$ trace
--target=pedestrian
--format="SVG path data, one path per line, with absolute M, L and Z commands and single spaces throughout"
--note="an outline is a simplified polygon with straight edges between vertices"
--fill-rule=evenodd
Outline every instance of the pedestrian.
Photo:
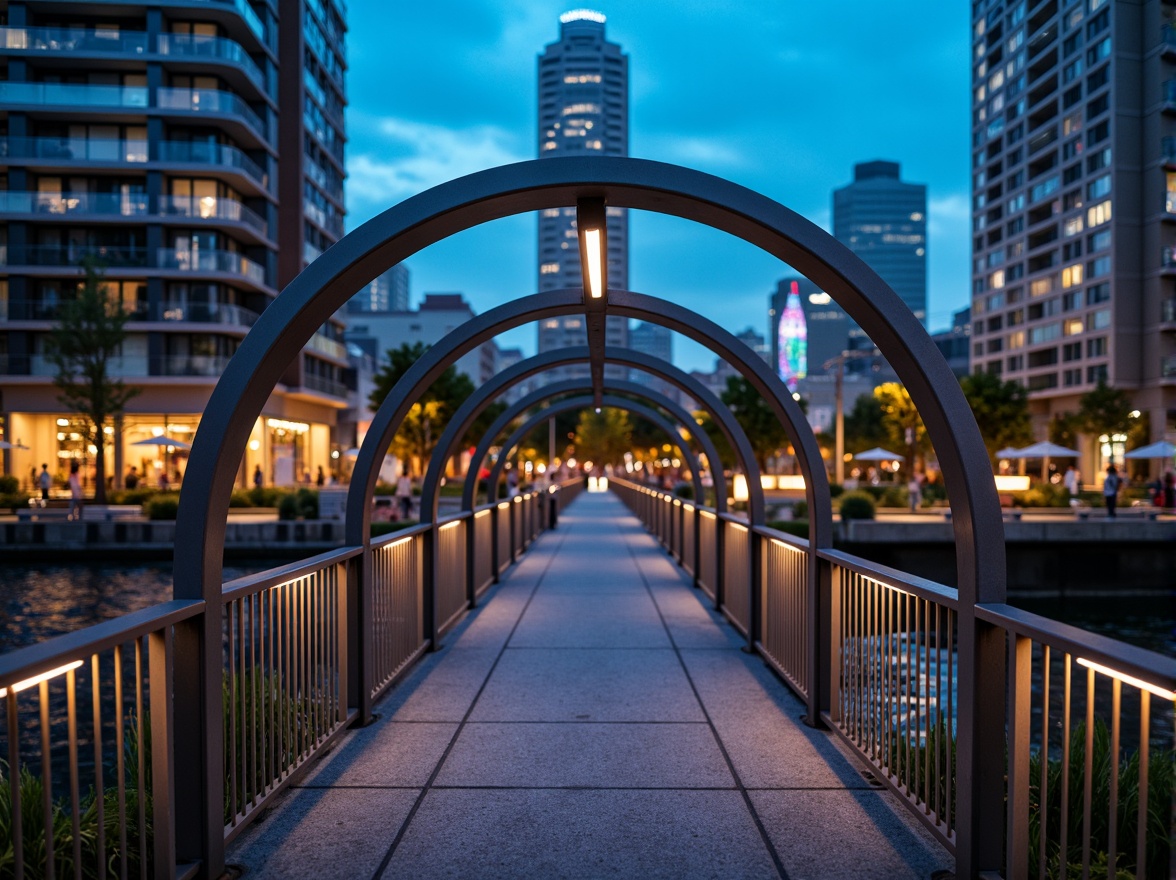
M 921 503 L 921 482 L 919 473 L 912 473 L 911 477 L 908 483 L 908 491 L 910 510 L 915 513 Z
M 395 493 L 400 505 L 400 511 L 401 519 L 406 519 L 410 516 L 412 504 L 412 483 L 408 473 L 406 466 L 398 479 Z
M 43 463 L 41 472 L 39 476 L 38 481 L 41 492 L 42 507 L 45 507 L 49 497 L 49 492 L 52 485 L 52 478 L 48 470 L 47 463 Z
M 129 471 L 124 480 L 125 488 L 128 490 L 132 490 L 136 489 L 139 483 L 139 477 L 136 466 L 130 466 Z
M 159 473 L 158 484 L 159 489 L 166 492 L 170 487 L 169 479 L 166 468 L 162 468 Z
M 1103 494 L 1108 518 L 1115 518 L 1117 497 L 1121 484 L 1121 479 L 1114 464 L 1109 464 L 1106 470 L 1106 475 L 1103 485 Z
M 1176 476 L 1170 470 L 1164 475 L 1162 495 L 1162 506 L 1166 509 L 1170 510 L 1176 508 Z
M 1081 488 L 1081 480 L 1079 471 L 1072 464 L 1067 467 L 1064 475 L 1063 482 L 1069 496 L 1071 503 L 1078 498 Z
M 264 484 L 264 476 L 260 464 L 258 464 L 255 469 L 253 476 L 253 485 L 258 489 L 262 488 Z
M 507 474 L 506 481 L 507 493 L 507 497 L 512 499 L 519 494 L 519 480 L 517 470 L 512 468 Z
M 318 466 L 317 470 L 316 479 L 316 486 L 321 489 L 325 484 L 326 481 L 324 472 L 322 466 Z
M 83 505 L 82 490 L 79 473 L 79 465 L 77 461 L 71 462 L 68 484 L 70 492 L 70 506 L 67 519 L 71 521 L 82 519 Z

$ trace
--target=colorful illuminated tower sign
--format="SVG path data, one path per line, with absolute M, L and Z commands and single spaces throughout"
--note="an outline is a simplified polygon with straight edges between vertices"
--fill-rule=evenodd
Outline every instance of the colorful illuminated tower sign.
M 793 281 L 778 323 L 778 350 L 779 354 L 777 368 L 779 376 L 785 381 L 791 391 L 795 392 L 799 380 L 805 377 L 807 365 L 807 328 L 797 283 Z

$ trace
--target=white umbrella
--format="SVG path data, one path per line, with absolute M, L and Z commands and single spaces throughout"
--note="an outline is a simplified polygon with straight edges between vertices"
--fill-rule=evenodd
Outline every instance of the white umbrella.
M 166 447 L 173 447 L 178 450 L 191 450 L 191 445 L 186 442 L 164 436 L 150 437 L 133 443 L 129 445 L 136 445 Z
M 1016 451 L 1010 458 L 1027 458 L 1077 457 L 1081 454 L 1077 450 L 1073 450 L 1048 441 L 1043 441 Z
M 855 454 L 853 458 L 864 461 L 903 461 L 904 455 L 894 453 L 881 448 L 880 446 L 860 453 Z
M 1013 447 L 1007 447 L 997 451 L 996 456 L 999 459 L 1010 459 L 1019 457 L 1021 450 Z
M 16 444 L 9 443 L 9 442 L 0 440 L 0 450 L 9 450 L 13 449 L 22 450 L 28 450 L 30 447 L 25 446 L 18 440 Z
M 1166 441 L 1160 441 L 1144 447 L 1139 448 L 1125 454 L 1123 458 L 1130 459 L 1171 459 L 1176 456 L 1176 445 Z

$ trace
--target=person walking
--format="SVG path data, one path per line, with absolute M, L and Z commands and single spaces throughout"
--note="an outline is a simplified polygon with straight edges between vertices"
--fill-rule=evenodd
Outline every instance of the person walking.
M 68 484 L 70 493 L 70 506 L 67 521 L 81 520 L 83 511 L 83 499 L 79 471 L 79 465 L 77 461 L 71 462 Z
M 1069 495 L 1069 499 L 1073 501 L 1077 499 L 1081 490 L 1081 479 L 1079 471 L 1072 464 L 1067 467 L 1063 480 L 1064 485 Z
M 908 493 L 911 512 L 916 512 L 921 503 L 921 482 L 919 473 L 912 473 L 911 477 L 908 483 Z
M 1169 510 L 1176 508 L 1176 476 L 1169 470 L 1163 478 L 1163 486 L 1161 491 L 1162 507 Z
M 1109 464 L 1106 470 L 1106 475 L 1103 485 L 1103 494 L 1108 518 L 1116 518 L 1116 505 L 1118 493 L 1121 486 L 1121 479 L 1114 464 Z
M 412 503 L 412 483 L 408 473 L 406 466 L 398 479 L 395 493 L 400 505 L 400 513 L 401 519 L 408 519 L 411 513 Z
M 264 476 L 260 465 L 257 465 L 253 475 L 253 483 L 256 489 L 262 488 L 264 484 Z
M 41 472 L 38 478 L 38 482 L 41 493 L 41 506 L 44 507 L 49 499 L 49 494 L 52 483 L 52 478 L 49 472 L 47 463 L 43 463 Z
M 322 466 L 318 466 L 317 470 L 316 479 L 316 486 L 320 489 L 324 487 L 326 481 L 324 472 Z

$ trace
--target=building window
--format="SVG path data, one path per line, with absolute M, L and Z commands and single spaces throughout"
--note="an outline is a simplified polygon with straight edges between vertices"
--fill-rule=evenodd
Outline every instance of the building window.
M 1081 263 L 1077 263 L 1070 266 L 1064 267 L 1062 271 L 1062 285 L 1063 289 L 1067 289 L 1082 283 L 1083 279 L 1083 267 Z
M 554 262 L 552 263 L 545 263 L 541 264 L 540 269 L 541 274 L 547 275 L 548 274 L 555 274 L 559 272 L 560 267 L 558 262 Z
M 1112 215 L 1112 204 L 1111 200 L 1106 200 L 1098 204 L 1092 206 L 1087 209 L 1087 227 L 1093 227 L 1109 221 Z
M 1087 266 L 1089 277 L 1097 277 L 1110 273 L 1111 259 L 1109 255 L 1096 258 L 1088 262 Z
M 1087 306 L 1096 305 L 1103 302 L 1109 301 L 1111 294 L 1109 282 L 1103 282 L 1087 289 L 1086 294 L 1086 302 Z

